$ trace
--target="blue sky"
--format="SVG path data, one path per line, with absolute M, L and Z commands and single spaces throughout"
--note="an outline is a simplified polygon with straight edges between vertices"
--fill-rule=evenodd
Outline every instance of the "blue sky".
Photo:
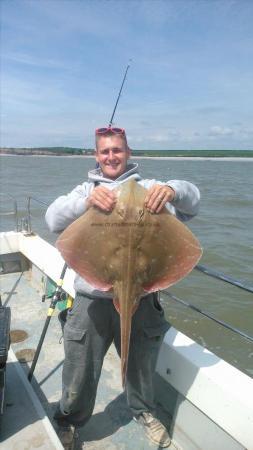
M 109 122 L 126 66 L 131 57 L 131 65 L 115 118 L 115 125 L 126 127 L 130 146 L 135 149 L 253 149 L 253 2 L 248 0 L 119 0 L 1 0 L 1 21 L 2 25 L 1 42 L 1 146 L 59 146 L 94 147 L 94 129 Z

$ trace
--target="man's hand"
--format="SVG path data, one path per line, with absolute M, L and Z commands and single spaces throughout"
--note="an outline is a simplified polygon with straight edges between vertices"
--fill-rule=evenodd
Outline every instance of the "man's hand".
M 91 206 L 95 206 L 102 210 L 103 211 L 108 212 L 112 211 L 116 203 L 116 193 L 108 189 L 103 186 L 98 186 L 96 187 L 95 187 L 90 195 L 86 201 L 87 207 L 90 208 Z
M 145 205 L 148 210 L 153 213 L 158 213 L 162 210 L 166 203 L 166 202 L 170 202 L 174 200 L 175 196 L 175 191 L 170 186 L 156 184 L 150 188 L 145 199 Z

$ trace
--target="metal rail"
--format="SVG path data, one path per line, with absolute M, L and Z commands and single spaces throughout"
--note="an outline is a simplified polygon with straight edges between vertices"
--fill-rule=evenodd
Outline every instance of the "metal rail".
M 32 233 L 32 229 L 31 216 L 32 218 L 31 211 L 31 201 L 34 201 L 44 206 L 48 207 L 50 205 L 45 202 L 41 200 L 36 198 L 36 197 L 29 196 L 27 199 L 27 210 L 28 214 L 27 219 L 27 233 L 30 234 Z
M 202 315 L 224 327 L 237 334 L 252 342 L 253 342 L 253 337 L 249 335 L 235 327 L 232 326 L 210 314 L 195 306 L 177 297 L 166 290 L 161 293 L 165 294 L 172 299 L 178 303 L 182 304 L 182 305 L 187 307 L 192 310 L 201 314 Z
M 13 202 L 13 209 L 10 211 L 6 211 L 4 212 L 0 211 L 0 216 L 5 216 L 12 215 L 14 216 L 15 228 L 17 232 L 18 230 L 18 221 L 17 206 L 17 202 L 15 198 L 12 195 L 4 193 L 0 193 L 0 197 L 5 197 Z M 1 199 L 0 201 L 1 203 Z
M 247 284 L 240 280 L 238 280 L 223 273 L 215 270 L 204 265 L 202 265 L 198 264 L 195 268 L 197 270 L 211 277 L 221 280 L 237 287 L 249 292 L 253 293 L 253 286 L 251 286 Z

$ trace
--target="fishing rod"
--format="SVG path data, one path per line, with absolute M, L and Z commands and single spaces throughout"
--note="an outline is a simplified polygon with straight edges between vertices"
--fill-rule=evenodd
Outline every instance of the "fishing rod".
M 197 307 L 177 297 L 169 292 L 165 290 L 161 293 L 165 294 L 176 302 L 181 304 L 181 305 L 185 306 L 194 311 L 199 313 L 204 316 L 213 321 L 224 327 L 248 340 L 253 343 L 253 337 L 249 335 L 235 327 L 232 326 L 208 313 Z
M 121 94 L 124 84 L 126 79 L 127 73 L 130 67 L 130 64 L 128 64 L 124 74 L 123 80 L 121 85 L 119 93 L 114 107 L 113 111 L 108 127 L 110 128 L 112 126 L 113 120 L 117 107 Z
M 56 290 L 55 291 L 48 309 L 47 316 L 41 335 L 33 360 L 30 370 L 28 374 L 28 380 L 31 382 L 32 377 L 38 360 L 39 356 L 45 337 L 50 321 L 55 309 L 56 305 L 58 302 L 63 300 L 63 294 L 66 295 L 63 292 L 63 287 L 62 289 L 64 277 L 68 266 L 65 262 L 61 273 L 60 278 L 57 282 Z

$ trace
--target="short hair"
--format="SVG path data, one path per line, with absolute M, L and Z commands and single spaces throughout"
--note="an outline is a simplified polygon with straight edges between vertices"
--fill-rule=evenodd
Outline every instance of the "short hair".
M 116 136 L 120 137 L 125 144 L 127 149 L 129 148 L 128 146 L 126 134 L 125 132 L 121 134 L 116 133 L 108 129 L 109 130 L 102 134 L 95 134 L 95 138 L 96 150 L 97 150 L 98 143 L 100 138 L 106 136 Z

